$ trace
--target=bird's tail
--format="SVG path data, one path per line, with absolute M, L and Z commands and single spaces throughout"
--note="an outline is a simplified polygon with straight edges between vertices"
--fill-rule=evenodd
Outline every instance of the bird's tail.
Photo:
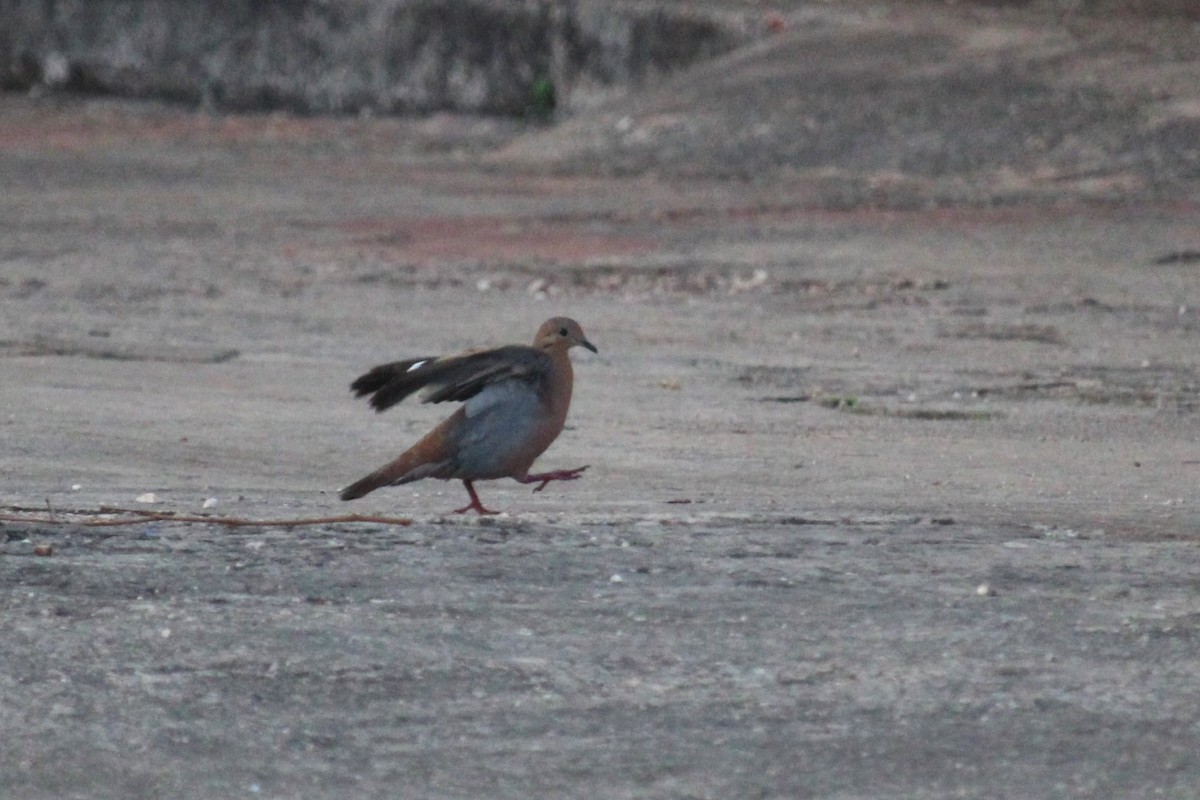
M 451 478 L 454 474 L 453 458 L 448 454 L 447 441 L 448 435 L 463 413 L 461 408 L 456 414 L 445 420 L 431 432 L 394 460 L 341 490 L 340 497 L 345 501 L 356 499 L 384 486 L 402 484 L 426 478 Z
M 390 485 L 408 482 L 417 478 L 408 476 L 418 467 L 417 460 L 411 450 L 394 460 L 341 490 L 340 497 L 343 501 L 355 500 L 379 488 Z

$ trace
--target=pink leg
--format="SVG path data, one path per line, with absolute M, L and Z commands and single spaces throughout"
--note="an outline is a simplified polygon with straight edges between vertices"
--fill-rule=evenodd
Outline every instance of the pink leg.
M 458 514 L 462 514 L 470 510 L 474 510 L 480 515 L 491 515 L 498 514 L 499 512 L 487 509 L 482 504 L 476 492 L 473 487 L 473 482 L 468 480 L 463 480 L 463 484 L 468 492 L 471 499 L 471 503 L 465 507 L 455 510 L 454 513 Z
M 533 491 L 538 492 L 544 489 L 546 485 L 552 481 L 560 480 L 563 481 L 578 479 L 583 471 L 587 469 L 587 465 L 576 469 L 560 470 L 537 474 L 528 474 L 520 478 L 514 478 L 521 483 L 540 483 Z

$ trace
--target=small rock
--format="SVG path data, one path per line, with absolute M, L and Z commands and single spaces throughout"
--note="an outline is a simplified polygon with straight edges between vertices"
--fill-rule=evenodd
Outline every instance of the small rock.
M 766 284 L 769 278 L 769 273 L 765 270 L 757 267 L 748 277 L 736 276 L 732 279 L 730 287 L 730 293 L 734 294 L 753 290 Z

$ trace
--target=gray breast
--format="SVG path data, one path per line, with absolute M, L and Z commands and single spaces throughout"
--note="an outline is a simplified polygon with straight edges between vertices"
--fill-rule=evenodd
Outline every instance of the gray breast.
M 551 423 L 538 397 L 534 384 L 521 379 L 511 379 L 488 385 L 465 403 L 465 418 L 457 433 L 457 469 L 454 477 L 469 479 L 486 479 L 510 476 L 516 464 L 523 468 L 545 448 L 530 443 L 542 441 L 545 426 Z

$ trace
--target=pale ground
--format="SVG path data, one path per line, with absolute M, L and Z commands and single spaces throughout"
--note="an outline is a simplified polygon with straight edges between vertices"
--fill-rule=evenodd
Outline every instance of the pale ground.
M 590 176 L 476 161 L 515 132 L 500 123 L 439 118 L 414 123 L 199 117 L 180 111 L 107 102 L 39 103 L 1 99 L 0 469 L 5 507 L 91 510 L 106 505 L 266 520 L 357 512 L 412 517 L 412 527 L 354 524 L 278 528 L 156 523 L 103 528 L 8 522 L 0 549 L 0 784 L 21 798 L 258 797 L 1192 797 L 1200 781 L 1199 518 L 1200 284 L 1195 260 L 1154 261 L 1200 248 L 1196 205 L 1184 196 L 1149 193 L 1097 205 L 1069 189 L 1060 201 L 829 211 L 828 176 L 782 175 L 755 181 L 670 173 Z M 379 361 L 528 339 L 544 317 L 571 314 L 601 351 L 578 354 L 572 419 L 541 467 L 592 466 L 583 479 L 536 494 L 509 481 L 481 485 L 484 502 L 510 513 L 484 522 L 444 515 L 465 501 L 458 485 L 420 482 L 343 505 L 335 490 L 391 457 L 447 411 L 413 404 L 377 416 L 347 391 L 349 380 Z

